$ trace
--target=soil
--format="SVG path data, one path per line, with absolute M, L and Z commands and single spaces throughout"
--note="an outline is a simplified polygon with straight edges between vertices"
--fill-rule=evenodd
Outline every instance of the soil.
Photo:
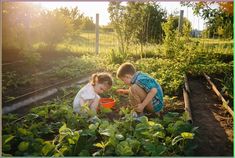
M 205 78 L 201 77 L 195 78 L 189 78 L 190 96 L 191 108 L 194 126 L 199 127 L 198 134 L 196 138 L 196 143 L 199 145 L 195 152 L 195 156 L 233 156 L 233 119 L 230 115 L 226 110 L 222 108 L 221 102 L 214 93 L 214 92 L 208 88 L 210 87 Z

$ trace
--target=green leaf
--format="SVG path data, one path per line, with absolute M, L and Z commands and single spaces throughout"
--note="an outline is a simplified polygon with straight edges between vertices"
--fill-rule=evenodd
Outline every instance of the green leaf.
M 97 143 L 93 145 L 97 147 L 104 149 L 102 148 L 104 148 L 104 143 L 102 141 L 101 143 Z
M 78 141 L 80 137 L 80 135 L 78 131 L 75 131 L 73 136 L 73 140 Z
M 71 150 L 68 146 L 64 145 L 58 150 L 64 155 L 61 156 L 65 155 L 65 154 L 70 152 Z
M 155 152 L 156 148 L 156 146 L 150 142 L 149 142 L 145 144 L 144 143 L 144 147 L 148 152 L 153 153 Z
M 165 146 L 160 144 L 161 145 L 157 145 L 156 148 L 156 149 L 152 155 L 153 156 L 159 156 L 163 154 L 166 150 L 167 148 Z
M 134 154 L 130 146 L 129 147 L 129 143 L 127 141 L 124 141 L 120 142 L 117 146 L 115 150 L 117 155 L 122 156 L 132 156 Z
M 102 149 L 92 154 L 92 156 L 101 156 L 102 150 Z
M 164 128 L 161 124 L 157 123 L 153 125 L 155 126 L 151 127 L 154 128 L 156 130 L 161 130 L 159 131 L 164 130 Z
M 61 132 L 67 129 L 66 124 L 65 122 L 63 125 L 63 126 L 60 127 L 59 132 L 59 133 L 63 133 Z
M 109 122 L 108 124 L 104 123 L 106 124 L 101 124 L 99 129 L 99 133 L 102 135 L 109 136 L 113 136 L 115 134 L 117 126 L 115 125 L 109 125 Z
M 18 146 L 18 150 L 23 152 L 27 150 L 28 150 L 29 144 L 29 142 L 26 142 L 25 141 L 21 142 Z
M 178 142 L 184 139 L 182 137 L 181 135 L 177 136 L 172 140 L 172 145 L 174 145 Z
M 102 140 L 101 143 L 94 144 L 94 146 L 104 149 L 110 142 L 109 140 L 107 143 L 104 143 Z
M 101 113 L 111 113 L 112 111 L 113 110 L 109 108 L 105 108 L 101 106 L 100 105 L 100 109 Z
M 79 154 L 79 156 L 84 156 L 82 157 L 87 156 L 85 157 L 90 156 L 90 154 L 88 150 L 82 150 Z
M 188 121 L 189 119 L 189 114 L 185 112 L 184 112 L 182 116 L 182 118 L 184 121 Z
M 196 132 L 197 131 L 199 127 L 192 127 L 194 128 L 190 131 L 192 132 Z
M 98 128 L 99 124 L 100 123 L 96 123 L 94 124 L 90 124 L 88 128 L 93 131 L 94 131 Z
M 109 130 L 107 130 L 109 129 L 105 130 L 99 133 L 102 135 L 109 136 L 111 136 L 111 134 Z
M 170 144 L 172 142 L 172 138 L 168 136 L 165 138 L 165 143 L 168 144 Z
M 42 154 L 45 156 L 51 156 L 49 154 L 55 147 L 55 145 L 54 145 L 49 142 L 45 142 L 45 144 L 43 148 L 42 149 Z
M 9 144 L 5 144 L 5 146 L 4 144 L 2 148 L 3 152 L 7 152 L 11 150 L 11 146 Z
M 165 133 L 161 131 L 155 133 L 154 132 L 153 137 L 164 138 L 165 138 Z
M 67 139 L 70 145 L 71 144 L 75 144 L 75 141 L 73 139 L 69 138 Z
M 153 126 L 155 125 L 155 122 L 151 121 L 148 121 L 148 125 Z
M 125 137 L 121 134 L 115 134 L 115 137 L 119 140 L 123 140 L 124 138 Z
M 11 141 L 15 136 L 11 135 L 4 135 L 2 136 L 3 140 L 3 145 L 4 145 Z
M 65 122 L 62 127 L 60 127 L 59 131 L 60 135 L 69 135 L 74 133 L 72 131 L 69 127 L 68 129 Z
M 147 130 L 148 129 L 148 125 L 142 123 L 138 123 L 140 124 L 137 124 L 135 130 L 138 131 Z
M 182 132 L 181 135 L 184 139 L 193 139 L 194 137 L 194 133 L 184 132 Z
M 146 138 L 151 138 L 152 136 L 150 132 L 146 130 L 146 131 L 141 132 L 142 135 L 147 137 L 144 138 L 148 137 Z
M 20 135 L 23 136 L 32 135 L 32 133 L 23 128 L 19 128 L 17 129 Z
M 140 117 L 140 119 L 141 123 L 145 123 L 147 126 L 148 122 L 148 118 L 145 116 L 144 116 Z
M 138 140 L 129 138 L 126 139 L 126 140 L 129 144 L 129 145 L 132 149 L 133 152 L 136 153 L 138 152 L 141 144 Z

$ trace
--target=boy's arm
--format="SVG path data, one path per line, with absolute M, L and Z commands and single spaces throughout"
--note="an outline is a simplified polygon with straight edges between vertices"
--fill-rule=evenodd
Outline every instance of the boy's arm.
M 117 88 L 116 93 L 123 94 L 129 94 L 129 90 L 127 89 L 118 89 Z
M 143 112 L 143 109 L 146 108 L 144 107 L 148 105 L 156 94 L 157 92 L 157 88 L 152 88 L 147 95 L 143 102 L 137 105 L 136 109 L 135 107 L 136 111 L 141 112 Z

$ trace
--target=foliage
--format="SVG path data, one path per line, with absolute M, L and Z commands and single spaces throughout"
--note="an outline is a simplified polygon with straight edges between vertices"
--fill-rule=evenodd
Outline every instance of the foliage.
M 86 16 L 79 11 L 77 7 L 71 9 L 65 8 L 61 8 L 53 10 L 44 10 L 38 5 L 30 3 L 24 2 L 19 3 L 17 2 L 4 2 L 3 5 L 3 48 L 16 48 L 21 50 L 30 47 L 37 42 L 45 42 L 48 48 L 50 49 L 54 48 L 57 44 L 65 39 L 69 35 L 76 31 L 81 30 L 94 30 L 95 26 L 91 18 Z
M 39 156 L 144 156 L 154 156 L 193 155 L 192 151 L 196 148 L 193 143 L 196 129 L 186 122 L 188 116 L 170 112 L 164 115 L 162 119 L 142 117 L 137 119 L 133 116 L 133 112 L 128 108 L 121 107 L 126 104 L 120 101 L 121 98 L 114 95 L 116 88 L 125 87 L 115 80 L 118 85 L 113 87 L 109 93 L 104 94 L 115 99 L 118 108 L 113 111 L 107 111 L 102 109 L 97 118 L 89 119 L 89 110 L 86 115 L 74 114 L 71 106 L 72 102 L 72 98 L 64 100 L 54 101 L 47 103 L 47 105 L 34 108 L 30 113 L 21 118 L 11 115 L 3 115 L 3 151 L 5 155 L 10 154 L 13 156 L 26 156 L 30 155 Z M 93 56 L 84 56 L 80 58 L 69 58 L 60 63 L 53 70 L 62 76 L 76 76 L 78 71 L 83 75 L 91 70 L 103 69 L 115 71 L 120 64 L 125 61 L 132 61 L 138 69 L 156 78 L 163 88 L 165 94 L 173 94 L 178 90 L 183 83 L 183 73 L 191 73 L 198 76 L 204 72 L 211 74 L 226 72 L 232 72 L 233 55 L 231 53 L 233 48 L 231 43 L 221 43 L 221 41 L 208 41 L 206 40 L 198 42 L 190 39 L 187 44 L 180 49 L 173 48 L 174 54 L 173 59 L 160 53 L 162 52 L 150 52 L 149 58 L 139 58 L 133 60 L 133 53 L 126 54 L 125 58 L 117 52 L 111 56 L 108 63 L 108 57 L 103 55 L 95 57 Z M 107 119 L 109 115 L 113 116 L 118 113 L 117 118 L 111 120 Z M 172 44 L 176 46 L 178 41 L 174 40 Z M 227 79 L 231 80 L 231 74 L 229 74 Z M 174 107 L 174 101 L 170 104 Z M 183 37 L 182 41 L 186 40 Z M 68 71 L 73 70 L 73 72 Z
M 177 52 L 174 50 L 177 49 L 178 45 L 176 42 L 172 42 L 172 41 L 176 41 L 178 37 L 177 36 L 178 34 L 176 29 L 175 31 L 174 21 L 173 16 L 169 16 L 167 22 L 163 23 L 162 26 L 165 33 L 164 44 L 165 51 L 164 49 L 164 51 L 166 56 L 171 58 L 174 57 L 175 54 L 173 53 Z
M 75 7 L 70 9 L 66 7 L 57 9 L 56 11 L 61 13 L 67 18 L 65 19 L 70 19 L 71 23 L 72 21 L 73 29 L 74 31 L 81 30 L 94 30 L 95 26 L 95 24 L 93 22 L 92 18 L 86 16 L 82 13 L 79 11 L 78 7 Z
M 40 62 L 41 58 L 41 56 L 39 52 L 37 52 L 31 48 L 32 49 L 27 48 L 29 49 L 23 49 L 22 52 L 21 50 L 19 54 L 21 54 L 25 60 L 26 62 L 27 63 L 32 66 L 32 65 L 36 65 Z
M 3 36 L 2 34 L 3 40 L 3 48 L 16 48 L 20 49 L 25 48 L 32 42 L 38 39 L 35 37 L 37 30 L 36 25 L 38 25 L 33 23 L 38 20 L 39 17 L 38 12 L 41 12 L 41 8 L 36 5 L 32 5 L 28 3 L 8 2 L 3 2 L 2 5 L 2 29 Z
M 61 61 L 60 64 L 53 67 L 53 71 L 56 73 L 54 74 L 60 78 L 71 78 L 80 77 L 88 73 L 90 74 L 92 72 L 101 70 L 103 68 L 97 63 L 100 63 L 100 59 L 96 57 L 88 56 L 84 56 L 80 57 L 69 57 L 66 59 Z
M 127 53 L 123 53 L 117 52 L 112 49 L 111 53 L 107 55 L 109 56 L 107 57 L 108 59 L 109 64 L 113 64 L 111 63 L 116 64 L 121 64 L 126 60 L 128 56 L 127 57 Z
M 44 33 L 40 35 L 43 42 L 47 43 L 47 44 L 49 48 L 54 48 L 56 44 L 64 39 L 69 32 L 72 32 L 72 23 L 71 19 L 67 18 L 64 14 L 56 10 L 54 11 L 45 11 L 41 13 L 42 15 L 41 19 L 40 20 L 41 26 L 40 24 L 39 31 Z
M 205 21 L 206 19 L 208 34 L 209 32 L 209 38 L 216 37 L 229 38 L 233 38 L 233 14 L 231 14 L 231 9 L 233 5 L 233 2 L 182 2 L 183 5 L 190 7 L 192 7 L 194 11 L 194 14 L 201 16 Z
M 118 36 L 118 40 L 121 46 L 120 48 L 120 52 L 124 52 L 128 51 L 128 46 L 132 43 L 136 43 L 141 45 L 141 50 L 143 53 L 143 50 L 142 46 L 148 42 L 151 43 L 158 43 L 162 41 L 162 29 L 161 24 L 164 20 L 165 22 L 166 13 L 157 3 L 153 2 L 139 3 L 141 2 L 128 2 L 126 6 L 121 5 L 121 2 L 110 2 L 109 5 L 108 12 L 109 10 L 111 22 Z
M 16 118 L 11 115 L 4 115 L 3 118 L 4 125 L 3 130 L 3 153 L 15 156 L 79 156 L 141 156 L 159 156 L 186 155 L 192 151 L 195 147 L 193 143 L 195 129 L 190 124 L 186 122 L 185 116 L 177 113 L 169 113 L 164 116 L 163 119 L 142 117 L 137 120 L 130 109 L 122 107 L 119 112 L 120 117 L 112 121 L 108 120 L 104 114 L 103 117 L 90 119 L 88 115 L 82 115 L 74 114 L 70 105 L 72 100 L 68 100 L 54 101 L 43 106 L 37 107 L 32 109 L 31 112 L 20 118 Z
M 134 32 L 132 41 L 135 43 L 142 44 L 142 45 L 148 43 L 158 43 L 162 42 L 162 35 L 163 33 L 161 25 L 162 22 L 166 21 L 166 11 L 160 8 L 160 7 L 157 3 L 153 2 L 140 3 L 136 2 L 129 2 L 127 5 L 127 11 L 129 16 L 126 18 L 129 18 L 130 24 L 135 27 L 130 29 Z
M 225 95 L 231 97 L 229 98 L 233 99 L 233 85 L 234 87 L 233 82 L 233 77 L 231 73 L 225 73 L 225 77 L 221 79 L 216 79 L 221 82 L 222 87 L 222 91 Z
M 119 48 L 120 52 L 124 52 L 126 51 L 131 35 L 130 37 L 129 32 L 126 32 L 126 27 L 125 29 L 126 21 L 124 20 L 125 10 L 124 6 L 122 6 L 120 2 L 116 2 L 114 1 L 109 3 L 108 11 L 110 15 L 110 19 L 114 28 L 115 28 L 115 32 L 116 32 L 118 36 L 117 36 L 119 44 L 120 44 Z M 126 46 L 125 44 L 126 42 Z
M 32 82 L 32 78 L 27 77 L 29 76 L 23 75 L 23 76 L 18 74 L 18 73 L 15 72 L 17 71 L 10 71 L 8 72 L 4 72 L 2 75 L 2 86 L 3 84 L 2 88 L 3 98 L 7 97 L 7 101 L 8 100 L 14 99 L 14 97 L 6 96 L 6 94 L 10 89 L 14 89 L 14 90 L 20 87 L 28 86 L 26 85 Z
M 219 4 L 220 8 L 226 12 L 227 12 L 232 15 L 233 15 L 233 7 L 234 3 L 232 2 L 219 2 Z

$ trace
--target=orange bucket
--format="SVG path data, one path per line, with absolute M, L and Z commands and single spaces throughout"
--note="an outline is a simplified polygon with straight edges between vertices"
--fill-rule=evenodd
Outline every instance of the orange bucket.
M 101 105 L 106 108 L 112 108 L 115 104 L 115 100 L 111 98 L 100 98 L 99 102 L 100 104 Z

